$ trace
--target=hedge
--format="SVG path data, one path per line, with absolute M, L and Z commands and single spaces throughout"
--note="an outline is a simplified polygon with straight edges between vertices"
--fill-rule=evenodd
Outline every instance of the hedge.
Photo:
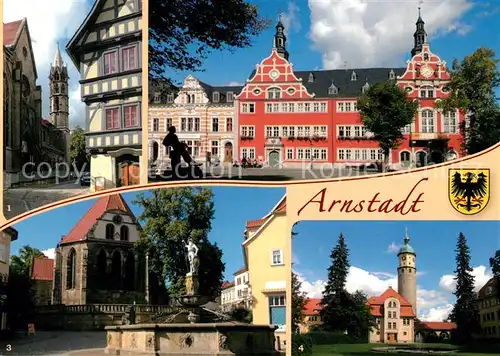
M 314 345 L 335 344 L 362 344 L 368 342 L 368 337 L 362 338 L 344 334 L 339 332 L 319 331 L 312 331 L 306 334 L 306 335 L 310 337 L 312 342 Z
M 307 334 L 302 334 L 294 333 L 292 336 L 292 356 L 311 356 L 312 354 L 312 345 L 313 345 L 311 337 Z

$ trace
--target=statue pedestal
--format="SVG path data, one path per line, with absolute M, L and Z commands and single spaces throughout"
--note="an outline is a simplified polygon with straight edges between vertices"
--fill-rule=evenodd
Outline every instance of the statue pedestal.
M 186 294 L 187 295 L 196 295 L 198 294 L 199 286 L 198 275 L 196 274 L 188 273 L 185 278 Z

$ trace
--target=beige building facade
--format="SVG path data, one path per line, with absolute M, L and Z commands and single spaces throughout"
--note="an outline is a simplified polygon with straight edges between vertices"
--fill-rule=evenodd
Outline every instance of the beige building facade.
M 74 64 L 80 72 L 81 94 L 82 101 L 86 104 L 86 149 L 91 155 L 90 166 L 91 182 L 90 191 L 94 191 L 140 183 L 140 171 L 139 166 L 141 161 L 142 145 L 141 135 L 142 131 L 141 112 L 142 88 L 142 0 L 96 0 L 86 19 L 67 45 L 67 51 Z
M 149 161 L 157 167 L 164 167 L 169 165 L 169 158 L 168 151 L 162 144 L 163 138 L 167 135 L 169 126 L 175 126 L 178 138 L 187 145 L 189 154 L 197 161 L 201 163 L 206 162 L 208 155 L 213 163 L 216 159 L 222 163 L 232 163 L 236 160 L 237 144 L 237 119 L 235 115 L 234 98 L 242 88 L 237 86 L 212 86 L 198 80 L 193 75 L 188 75 L 185 79 L 182 87 L 178 88 L 168 87 L 160 84 L 154 85 L 150 91 L 148 119 L 149 123 Z
M 480 289 L 477 295 L 477 304 L 480 317 L 480 322 L 484 338 L 500 338 L 500 300 L 498 292 L 498 281 L 494 276 Z
M 6 286 L 8 281 L 9 273 L 10 259 L 11 243 L 18 239 L 18 231 L 12 227 L 8 227 L 0 232 L 0 281 L 1 279 L 0 297 L 2 301 L 5 301 L 7 297 L 7 293 Z M 7 312 L 4 308 L 5 303 L 0 303 L 0 331 L 6 330 L 7 326 Z

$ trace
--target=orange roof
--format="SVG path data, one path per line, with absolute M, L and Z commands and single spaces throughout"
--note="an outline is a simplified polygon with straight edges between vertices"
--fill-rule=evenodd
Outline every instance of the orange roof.
M 368 299 L 366 303 L 370 306 L 370 311 L 372 315 L 378 317 L 383 316 L 383 308 L 385 301 L 389 298 L 394 298 L 398 300 L 400 304 L 400 317 L 415 317 L 412 305 L 403 297 L 390 287 L 383 293 L 377 297 L 372 297 Z
M 420 326 L 425 329 L 430 330 L 440 331 L 449 330 L 455 330 L 457 326 L 456 327 L 456 323 L 450 322 L 420 322 Z
M 263 225 L 267 219 L 259 219 L 255 220 L 250 220 L 246 222 L 246 228 L 252 228 L 259 227 Z
M 319 311 L 323 308 L 323 306 L 319 304 L 321 303 L 321 299 L 319 298 L 308 298 L 305 303 L 305 309 L 302 314 L 309 316 L 314 315 L 319 315 Z
M 222 290 L 230 288 L 234 286 L 234 282 L 230 282 L 226 281 L 222 283 L 221 288 Z
M 32 267 L 31 280 L 51 281 L 53 280 L 53 276 L 54 260 L 46 257 L 37 257 L 33 259 Z
M 131 214 L 133 214 L 124 199 L 120 194 L 114 194 L 99 198 L 96 202 L 73 228 L 70 232 L 61 239 L 60 244 L 74 242 L 84 240 L 91 227 L 94 225 L 96 221 L 102 217 L 106 212 L 116 210 Z
M 241 268 L 234 273 L 234 277 L 235 276 L 242 273 L 247 272 L 247 268 L 245 267 L 243 267 Z
M 18 36 L 19 30 L 21 26 L 23 23 L 24 19 L 20 20 L 19 20 L 3 24 L 3 45 L 6 46 L 10 46 L 14 44 L 15 43 Z
M 267 220 L 272 213 L 279 212 L 286 212 L 286 195 L 279 204 L 278 206 L 277 206 L 269 213 L 264 217 L 260 219 L 247 221 L 246 225 L 246 229 L 257 228 L 263 225 Z

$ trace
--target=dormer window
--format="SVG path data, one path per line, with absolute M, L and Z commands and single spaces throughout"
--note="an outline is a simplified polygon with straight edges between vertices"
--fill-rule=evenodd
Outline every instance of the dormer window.
M 328 94 L 330 95 L 334 95 L 338 94 L 338 88 L 332 83 L 330 87 L 328 89 Z
M 226 100 L 227 98 L 227 102 L 233 102 L 233 94 L 234 96 L 233 92 L 228 92 L 227 95 Z
M 309 75 L 308 81 L 309 83 L 313 83 L 315 79 L 314 75 L 315 74 L 311 73 Z
M 281 89 L 277 88 L 271 88 L 267 90 L 267 98 L 270 99 L 280 99 L 281 97 Z
M 395 78 L 395 73 L 391 68 L 391 71 L 389 73 L 389 78 L 390 80 L 394 80 Z
M 174 95 L 173 93 L 169 93 L 167 96 L 167 103 L 173 103 L 174 99 Z
M 218 92 L 214 92 L 213 95 L 213 102 L 219 102 L 220 98 L 220 93 Z
M 357 81 L 358 77 L 356 72 L 353 71 L 351 74 L 351 81 Z
M 362 93 L 364 94 L 369 90 L 370 86 L 367 81 L 363 86 L 362 89 Z
M 160 103 L 161 99 L 161 94 L 159 92 L 155 92 L 154 95 L 154 103 Z

